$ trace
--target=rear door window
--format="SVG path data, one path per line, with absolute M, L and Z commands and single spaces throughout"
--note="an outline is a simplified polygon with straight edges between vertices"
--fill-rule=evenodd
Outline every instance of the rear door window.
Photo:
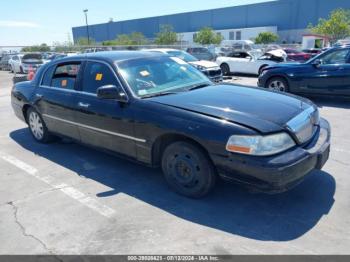
M 80 69 L 80 63 L 70 63 L 72 64 L 68 64 L 58 65 L 56 68 L 52 78 L 51 84 L 50 86 L 58 88 L 73 90 L 77 81 L 78 74 Z
M 107 85 L 118 85 L 118 83 L 115 74 L 114 74 L 109 66 L 105 64 L 97 62 L 88 62 L 86 65 L 84 72 L 83 83 L 83 92 L 91 93 L 92 94 L 96 94 L 97 89 L 100 87 Z

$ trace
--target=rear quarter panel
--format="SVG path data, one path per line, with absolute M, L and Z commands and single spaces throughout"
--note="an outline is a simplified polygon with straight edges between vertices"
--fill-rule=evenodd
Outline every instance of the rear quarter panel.
M 25 81 L 27 82 L 22 82 L 15 85 L 14 86 L 11 92 L 11 102 L 13 110 L 17 117 L 24 121 L 25 121 L 25 117 L 23 113 L 23 110 L 26 105 L 32 105 L 32 99 L 35 92 L 35 88 L 36 88 L 33 82 Z

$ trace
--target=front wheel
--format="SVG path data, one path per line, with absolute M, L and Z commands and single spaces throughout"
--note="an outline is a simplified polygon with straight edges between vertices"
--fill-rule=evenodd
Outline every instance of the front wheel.
M 167 147 L 163 153 L 162 162 L 162 168 L 166 181 L 173 190 L 182 195 L 193 198 L 201 198 L 208 194 L 215 185 L 216 173 L 212 163 L 206 154 L 199 147 L 187 142 L 175 142 Z
M 224 63 L 220 65 L 220 67 L 224 76 L 226 76 L 230 75 L 230 69 L 228 65 L 229 64 Z
M 46 143 L 50 142 L 52 137 L 47 128 L 45 123 L 39 113 L 33 108 L 29 108 L 27 112 L 27 119 L 30 131 L 35 140 L 40 143 Z
M 271 78 L 267 83 L 266 88 L 267 88 L 274 91 L 287 92 L 289 91 L 289 87 L 288 83 L 284 78 L 278 77 L 273 77 L 275 78 Z

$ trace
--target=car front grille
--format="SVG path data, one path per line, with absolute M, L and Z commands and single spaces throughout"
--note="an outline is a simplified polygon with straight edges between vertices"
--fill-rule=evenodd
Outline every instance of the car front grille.
M 216 69 L 218 70 L 209 70 L 209 72 L 208 72 L 210 77 L 216 77 L 222 75 L 222 73 L 221 69 Z
M 298 141 L 299 145 L 307 142 L 313 137 L 317 130 L 319 123 L 319 114 L 318 109 L 313 107 L 310 107 L 289 121 L 287 124 L 288 129 L 293 132 L 293 133 Z

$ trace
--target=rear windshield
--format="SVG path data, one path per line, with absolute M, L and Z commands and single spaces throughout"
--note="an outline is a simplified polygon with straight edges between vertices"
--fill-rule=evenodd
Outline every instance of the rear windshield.
M 22 59 L 23 60 L 42 60 L 42 55 L 40 54 L 27 54 L 23 56 Z

